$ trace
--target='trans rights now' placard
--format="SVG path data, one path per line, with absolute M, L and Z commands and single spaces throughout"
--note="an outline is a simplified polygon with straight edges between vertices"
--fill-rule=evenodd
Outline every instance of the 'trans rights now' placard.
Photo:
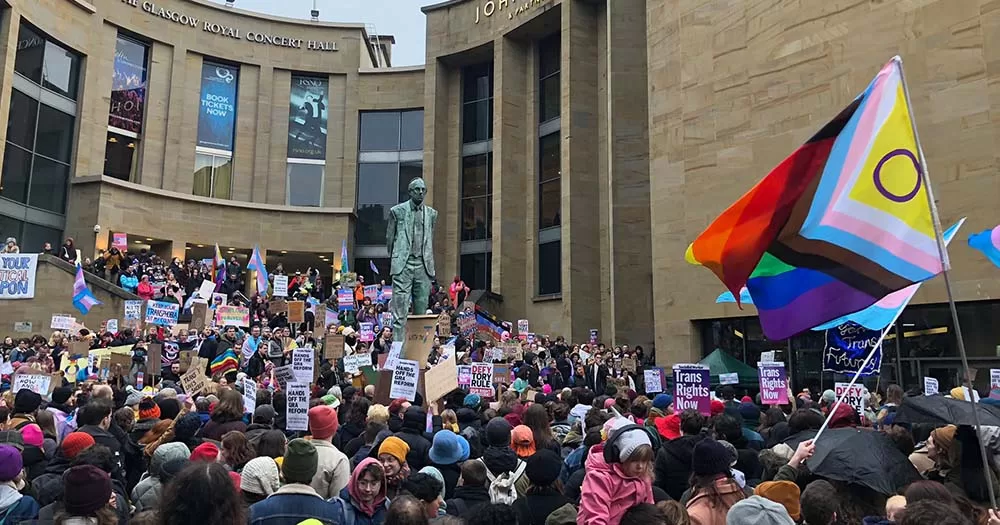
M 673 369 L 674 381 L 674 396 L 675 412 L 681 412 L 688 409 L 698 410 L 702 415 L 711 416 L 710 403 L 710 373 L 708 367 L 696 365 L 674 365 Z
M 767 405 L 782 405 L 788 403 L 787 378 L 784 363 L 778 362 L 763 363 L 758 363 L 758 368 L 760 387 L 761 403 Z

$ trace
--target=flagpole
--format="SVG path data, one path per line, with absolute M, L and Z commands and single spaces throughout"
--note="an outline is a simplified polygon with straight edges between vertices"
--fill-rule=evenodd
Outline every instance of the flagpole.
M 959 351 L 965 377 L 963 381 L 968 387 L 969 402 L 971 403 L 977 438 L 990 498 L 991 508 L 997 509 L 997 504 L 991 481 L 991 472 L 984 442 L 981 436 L 981 423 L 975 400 L 975 391 L 972 384 L 969 364 L 962 334 L 956 305 L 953 294 L 949 272 L 950 265 L 941 228 L 938 210 L 934 199 L 930 182 L 928 165 L 923 151 L 912 109 L 913 108 L 901 58 L 897 56 L 892 59 L 898 66 L 905 99 L 910 115 L 911 127 L 915 140 L 920 167 L 918 173 L 924 185 L 932 217 L 935 236 L 939 254 L 939 259 L 942 265 L 942 272 Z

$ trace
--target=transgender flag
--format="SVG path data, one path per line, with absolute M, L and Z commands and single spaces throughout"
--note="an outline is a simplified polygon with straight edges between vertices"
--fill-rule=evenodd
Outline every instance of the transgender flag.
M 252 255 L 247 265 L 248 269 L 256 271 L 256 281 L 258 293 L 263 296 L 267 296 L 269 277 L 266 268 L 259 251 L 259 247 L 255 245 Z
M 216 243 L 215 248 L 215 253 L 213 261 L 213 269 L 214 281 L 216 284 L 216 289 L 218 290 L 226 280 L 226 261 L 222 256 L 219 246 Z
M 76 273 L 73 290 L 73 305 L 84 315 L 88 314 L 91 308 L 102 303 L 96 299 L 90 291 L 86 284 L 83 271 L 81 265 L 77 262 L 76 269 Z

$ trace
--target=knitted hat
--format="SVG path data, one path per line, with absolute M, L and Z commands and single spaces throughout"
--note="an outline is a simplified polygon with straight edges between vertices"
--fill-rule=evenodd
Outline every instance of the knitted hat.
M 65 437 L 60 445 L 64 456 L 69 459 L 75 458 L 79 453 L 88 448 L 96 444 L 93 437 L 83 432 L 72 432 Z
M 718 440 L 718 442 L 724 446 L 728 452 L 730 457 L 730 461 L 729 466 L 734 467 L 738 460 L 738 453 L 734 445 L 728 441 L 724 440 Z
M 217 446 L 210 442 L 206 442 L 199 445 L 191 452 L 190 459 L 192 461 L 201 461 L 214 462 L 218 460 L 219 450 Z
M 176 399 L 178 394 L 174 388 L 164 388 L 159 391 L 158 397 L 167 398 L 167 399 L 171 398 Z
M 449 431 L 442 431 L 436 433 L 433 438 L 433 443 L 429 451 L 429 458 L 433 463 L 441 465 L 449 465 L 458 463 L 469 458 L 470 448 L 468 441 L 463 437 Z
M 91 465 L 80 465 L 68 469 L 63 476 L 63 481 L 65 487 L 63 497 L 64 508 L 67 513 L 73 516 L 91 516 L 98 510 L 107 505 L 112 492 L 112 486 L 110 475 L 99 468 Z
M 23 459 L 20 451 L 15 447 L 7 445 L 0 445 L 0 482 L 8 482 L 14 480 L 21 472 L 23 468 Z
M 199 415 L 194 412 L 190 412 L 176 420 L 174 427 L 174 433 L 177 441 L 187 441 L 194 437 L 195 434 L 201 426 L 201 421 Z
M 675 413 L 667 416 L 656 418 L 654 424 L 657 430 L 662 437 L 668 440 L 678 439 L 681 435 L 680 425 L 681 421 L 679 415 Z
M 138 404 L 139 412 L 138 410 L 139 419 L 159 419 L 161 414 L 159 406 L 150 398 L 143 398 Z
M 20 451 L 23 451 L 24 445 L 24 440 L 22 434 L 16 430 L 8 430 L 6 431 L 0 431 L 0 445 L 8 445 L 13 447 Z
M 405 463 L 410 449 L 408 444 L 400 438 L 393 436 L 389 436 L 383 441 L 378 450 L 378 455 L 388 454 L 396 458 L 401 463 Z
M 133 387 L 129 386 L 125 388 L 127 388 L 129 393 L 125 401 L 125 406 L 134 407 L 141 404 L 141 403 L 146 397 L 142 391 L 133 389 Z
M 176 397 L 174 398 L 167 398 L 159 399 L 155 401 L 160 410 L 160 419 L 176 419 L 180 412 L 181 406 Z
M 551 385 L 547 384 L 544 384 L 542 388 L 542 392 L 547 395 L 551 393 L 552 389 Z
M 780 504 L 785 508 L 791 518 L 798 521 L 801 516 L 800 503 L 800 488 L 794 482 L 786 481 L 768 481 L 762 483 L 755 488 L 754 494 Z
M 835 404 L 837 397 L 834 390 L 828 389 L 822 393 L 820 401 L 829 404 Z
M 748 498 L 738 502 L 730 508 L 726 516 L 726 525 L 791 525 L 795 523 L 783 506 L 760 496 L 752 496 Z
M 515 412 L 511 412 L 503 416 L 503 418 L 512 428 L 518 426 L 522 424 L 522 418 L 520 414 Z
M 273 459 L 267 456 L 263 456 L 251 460 L 245 464 L 242 473 L 240 489 L 254 494 L 268 496 L 275 492 L 280 486 L 278 466 Z
M 621 434 L 617 439 L 616 444 L 619 449 L 619 461 L 624 462 L 640 447 L 644 445 L 652 446 L 649 434 L 645 432 L 635 431 L 631 431 Z M 616 418 L 612 428 L 611 433 L 620 428 L 633 424 L 632 420 L 623 417 Z
M 150 460 L 149 471 L 152 475 L 159 477 L 163 466 L 169 461 L 176 459 L 188 459 L 190 455 L 190 451 L 185 444 L 178 442 L 160 444 L 155 450 Z
M 338 408 L 341 403 L 339 399 L 335 396 L 330 394 L 326 394 L 320 398 L 323 403 L 328 406 L 332 408 Z
M 519 378 L 514 381 L 511 388 L 518 393 L 522 393 L 529 388 L 528 382 L 523 379 Z
M 339 425 L 338 420 L 337 411 L 332 407 L 325 405 L 318 405 L 308 410 L 308 417 L 309 429 L 313 437 L 317 439 L 327 439 L 336 434 Z
M 178 457 L 169 460 L 163 463 L 160 468 L 159 474 L 159 478 L 161 485 L 165 485 L 177 474 L 191 462 L 187 457 Z
M 653 399 L 652 404 L 653 407 L 662 410 L 666 410 L 673 401 L 673 397 L 669 394 L 661 393 L 656 395 Z
M 26 388 L 18 391 L 15 397 L 13 411 L 14 414 L 25 414 L 34 412 L 40 407 L 42 400 L 40 395 Z
M 729 472 L 731 459 L 730 453 L 724 445 L 713 439 L 703 439 L 694 446 L 691 463 L 692 467 L 692 472 L 697 475 L 716 475 Z
M 463 406 L 470 408 L 475 409 L 479 407 L 481 403 L 481 397 L 477 394 L 468 394 L 463 401 Z
M 956 425 L 947 425 L 933 430 L 930 435 L 934 442 L 935 448 L 940 450 L 940 455 L 945 458 L 948 458 L 953 444 L 957 429 Z
M 753 399 L 749 396 L 745 395 L 740 399 L 741 403 L 752 403 L 753 401 Z
M 58 404 L 63 404 L 67 403 L 72 396 L 73 392 L 73 389 L 69 387 L 64 387 L 60 386 L 55 389 L 52 394 L 52 402 Z
M 533 455 L 536 451 L 533 434 L 531 429 L 524 425 L 519 425 L 514 427 L 511 433 L 511 447 L 518 456 L 522 458 L 526 458 Z
M 43 445 L 44 439 L 42 429 L 36 424 L 32 423 L 25 426 L 20 430 L 23 440 L 26 445 L 30 445 L 41 448 Z
M 257 406 L 254 412 L 252 422 L 260 424 L 272 424 L 276 416 L 276 412 L 272 405 L 268 404 Z
M 486 424 L 486 436 L 488 445 L 494 447 L 504 447 L 508 446 L 511 440 L 511 435 L 512 427 L 504 418 L 493 418 Z
M 613 398 L 608 398 L 607 400 L 606 398 L 603 405 L 605 410 L 607 410 L 611 408 L 611 407 L 615 405 L 615 399 Z
M 760 411 L 758 407 L 751 402 L 742 402 L 739 407 L 739 413 L 745 421 L 755 423 L 759 421 Z
M 710 413 L 712 417 L 719 415 L 725 411 L 725 404 L 721 401 L 717 399 L 713 399 L 710 403 Z
M 307 440 L 299 438 L 290 441 L 287 446 L 282 465 L 282 471 L 286 479 L 290 483 L 309 483 L 315 475 L 318 467 L 318 455 L 315 446 Z
M 525 472 L 530 482 L 535 486 L 544 487 L 551 485 L 558 479 L 560 471 L 562 467 L 562 461 L 558 454 L 548 449 L 542 449 L 537 451 L 534 455 L 527 459 L 527 464 Z

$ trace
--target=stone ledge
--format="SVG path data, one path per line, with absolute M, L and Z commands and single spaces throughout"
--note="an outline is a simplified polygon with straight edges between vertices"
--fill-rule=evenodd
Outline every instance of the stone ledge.
M 91 14 L 95 14 L 97 11 L 96 7 L 89 2 L 84 0 L 70 0 L 71 4 L 72 3 L 81 9 L 85 10 Z
M 142 300 L 139 296 L 125 291 L 124 289 L 114 285 L 106 280 L 84 271 L 85 281 L 90 284 L 110 294 L 125 300 Z M 40 262 L 44 262 L 75 276 L 76 271 L 75 266 L 55 256 L 47 254 L 39 254 L 38 259 Z

